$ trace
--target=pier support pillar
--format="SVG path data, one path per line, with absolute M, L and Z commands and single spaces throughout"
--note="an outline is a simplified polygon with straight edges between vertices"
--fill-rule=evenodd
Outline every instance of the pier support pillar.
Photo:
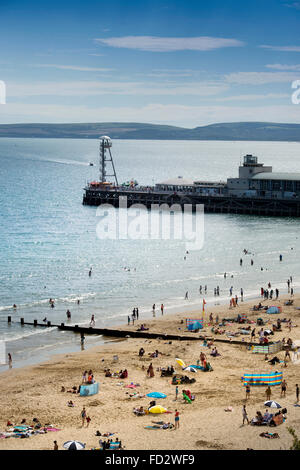
M 51 321 L 47 321 L 47 326 L 50 327 L 51 325 Z
M 8 323 L 11 323 L 11 316 L 8 316 Z
M 38 320 L 34 320 L 34 326 L 36 327 L 38 322 L 36 321 Z
M 24 318 L 22 318 L 20 319 L 21 325 L 24 325 Z

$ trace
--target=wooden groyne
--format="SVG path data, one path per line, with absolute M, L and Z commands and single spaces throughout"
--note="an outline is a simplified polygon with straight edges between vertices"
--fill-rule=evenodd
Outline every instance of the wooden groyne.
M 207 336 L 196 333 L 192 335 L 178 334 L 168 334 L 159 332 L 139 331 L 135 330 L 117 329 L 86 327 L 76 325 L 66 325 L 63 323 L 59 324 L 52 324 L 50 320 L 44 323 L 38 323 L 37 319 L 32 322 L 27 322 L 21 317 L 19 324 L 22 326 L 29 326 L 47 328 L 56 328 L 60 330 L 73 332 L 82 335 L 94 335 L 121 338 L 127 338 L 160 339 L 167 341 L 202 341 L 204 340 L 235 345 L 252 346 L 256 346 L 260 343 L 255 343 L 246 341 L 229 339 L 216 338 L 212 336 Z M 11 317 L 8 317 L 8 324 L 12 323 Z M 274 344 L 270 342 L 269 344 Z

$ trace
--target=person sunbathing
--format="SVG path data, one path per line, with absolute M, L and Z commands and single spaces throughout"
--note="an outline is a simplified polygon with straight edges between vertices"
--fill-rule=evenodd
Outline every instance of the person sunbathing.
M 106 371 L 105 369 L 105 377 L 111 377 L 112 375 L 111 371 L 109 370 L 111 369 L 107 369 Z
M 220 356 L 220 355 L 215 347 L 214 347 L 210 354 L 211 356 L 215 357 Z
M 144 409 L 142 405 L 141 407 L 137 408 L 134 408 L 133 411 L 135 415 L 140 416 L 144 415 L 146 414 Z
M 259 411 L 257 411 L 256 414 L 256 416 L 252 419 L 251 424 L 256 425 L 262 425 L 263 423 L 263 417 L 261 412 Z
M 139 351 L 139 357 L 143 357 L 143 356 L 145 352 L 144 348 L 141 347 Z
M 119 376 L 121 379 L 124 379 L 128 377 L 128 372 L 126 368 L 125 370 L 120 373 Z

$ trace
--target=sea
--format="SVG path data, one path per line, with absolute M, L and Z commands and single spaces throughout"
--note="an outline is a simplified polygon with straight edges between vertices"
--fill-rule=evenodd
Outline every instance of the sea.
M 266 287 L 268 282 L 282 293 L 287 293 L 287 279 L 292 276 L 295 293 L 300 290 L 300 219 L 288 218 L 224 214 L 205 214 L 203 222 L 203 244 L 199 249 L 186 252 L 186 242 L 180 239 L 116 238 L 99 236 L 98 226 L 100 218 L 96 207 L 82 205 L 83 189 L 87 182 L 99 179 L 99 141 L 87 139 L 26 139 L 0 138 L 0 218 L 1 226 L 0 249 L 0 349 L 2 356 L 1 372 L 8 369 L 4 363 L 8 353 L 12 354 L 14 368 L 48 360 L 53 354 L 80 351 L 80 336 L 55 329 L 19 325 L 22 317 L 28 322 L 50 320 L 53 324 L 88 325 L 93 314 L 98 328 L 125 325 L 134 308 L 138 306 L 140 321 L 152 318 L 152 304 L 157 306 L 156 316 L 160 316 L 160 303 L 165 305 L 165 315 L 175 312 L 185 312 L 187 316 L 191 310 L 201 309 L 205 297 L 207 313 L 211 305 L 229 302 L 229 289 L 239 296 L 242 287 L 245 299 L 258 299 L 261 287 Z M 178 176 L 189 179 L 220 181 L 238 175 L 238 168 L 244 154 L 257 155 L 260 162 L 273 166 L 273 171 L 300 172 L 300 143 L 266 142 L 113 140 L 111 150 L 119 183 L 135 180 L 141 185 L 151 185 Z M 105 342 L 107 338 L 90 334 L 85 341 L 86 348 Z M 55 299 L 55 308 L 50 308 L 49 298 Z M 218 285 L 221 294 L 216 297 L 213 292 Z M 71 319 L 67 321 L 66 310 L 71 311 Z M 7 317 L 12 317 L 12 323 L 8 325 Z

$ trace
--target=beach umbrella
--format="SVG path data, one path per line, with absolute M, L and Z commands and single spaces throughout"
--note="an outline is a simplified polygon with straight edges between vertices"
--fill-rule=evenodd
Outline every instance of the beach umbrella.
M 68 450 L 81 450 L 85 448 L 85 444 L 78 441 L 68 441 L 63 444 L 63 447 Z
M 197 372 L 197 371 L 194 367 L 190 366 L 187 367 L 183 369 L 184 371 Z
M 150 394 L 149 392 L 146 396 L 148 397 L 159 398 L 165 398 L 168 396 L 164 394 L 159 392 L 152 392 Z
M 186 366 L 186 364 L 181 359 L 177 358 L 176 357 L 176 362 L 183 368 L 187 367 Z
M 267 401 L 263 404 L 266 406 L 272 408 L 282 408 L 280 404 L 276 402 L 271 400 L 272 401 Z
M 150 413 L 158 414 L 162 413 L 166 413 L 168 411 L 165 408 L 160 405 L 158 405 L 151 407 L 149 410 Z

